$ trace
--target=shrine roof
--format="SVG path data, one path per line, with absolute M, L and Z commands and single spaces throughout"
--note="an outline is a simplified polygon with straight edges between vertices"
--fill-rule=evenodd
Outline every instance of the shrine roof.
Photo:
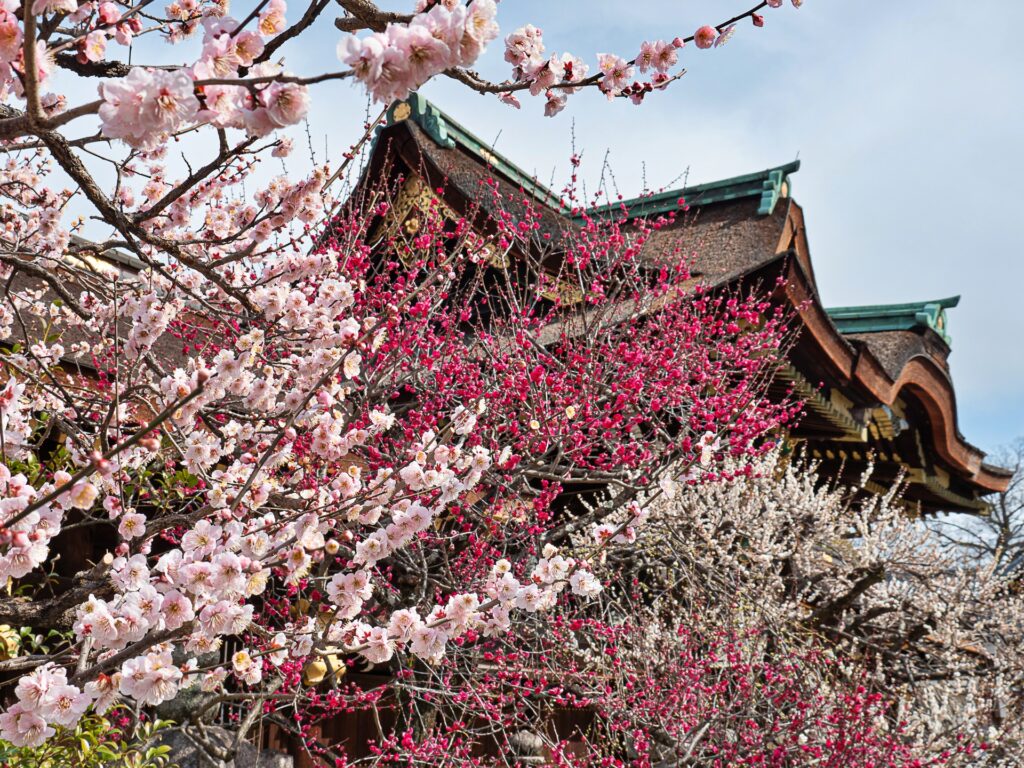
M 404 101 L 394 102 L 387 112 L 386 125 L 391 126 L 409 120 L 416 124 L 439 147 L 449 150 L 461 147 L 547 205 L 565 213 L 559 197 L 534 177 L 520 168 L 490 145 L 472 133 L 444 112 L 417 93 L 413 93 Z
M 537 226 L 533 237 L 546 248 L 554 245 L 571 230 L 583 227 L 588 218 L 634 219 L 674 214 L 649 234 L 642 255 L 652 262 L 685 259 L 694 277 L 710 286 L 727 286 L 748 280 L 774 289 L 776 279 L 785 278 L 785 293 L 800 323 L 803 348 L 813 353 L 816 383 L 824 377 L 861 406 L 894 405 L 900 398 L 912 398 L 925 412 L 934 457 L 947 471 L 983 495 L 1006 487 L 1006 472 L 983 462 L 984 453 L 966 441 L 958 429 L 956 400 L 947 360 L 950 349 L 945 311 L 958 304 L 959 297 L 897 304 L 823 308 L 816 284 L 802 208 L 790 196 L 790 176 L 800 168 L 799 160 L 740 176 L 575 210 L 567 209 L 558 195 L 417 94 L 389 108 L 388 122 L 374 141 L 378 149 L 385 139 L 407 166 L 425 174 L 433 187 L 450 203 L 466 211 L 466 201 L 476 202 L 492 219 L 506 212 L 519 217 L 529 208 Z
M 756 215 L 766 216 L 772 213 L 779 200 L 789 196 L 789 176 L 800 169 L 800 161 L 796 160 L 784 165 L 734 177 L 650 194 L 593 207 L 576 217 L 615 214 L 628 211 L 630 216 L 650 216 L 679 210 L 682 201 L 691 206 L 703 206 L 753 197 L 757 200 Z
M 599 206 L 572 214 L 556 194 L 425 99 L 414 93 L 406 102 L 397 102 L 388 111 L 387 125 L 381 129 L 374 143 L 388 140 L 413 168 L 424 162 L 437 173 L 430 181 L 479 204 L 492 217 L 501 209 L 524 217 L 529 207 L 538 227 L 534 235 L 546 248 L 583 223 L 585 219 L 626 214 L 630 219 L 675 212 L 674 221 L 651 233 L 644 247 L 644 257 L 653 261 L 670 258 L 687 260 L 694 275 L 713 285 L 753 271 L 778 258 L 789 206 L 777 204 L 788 196 L 789 176 L 799 168 L 799 161 L 749 174 Z M 685 208 L 679 206 L 681 196 L 688 202 Z
M 678 211 L 681 199 L 691 206 L 703 206 L 749 198 L 757 199 L 756 215 L 771 215 L 779 200 L 789 196 L 789 176 L 800 168 L 800 160 L 764 170 L 720 180 L 642 195 L 634 198 L 606 203 L 572 214 L 558 195 L 447 114 L 419 94 L 413 93 L 404 101 L 396 102 L 388 109 L 386 120 L 387 128 L 406 121 L 414 123 L 440 148 L 452 150 L 461 148 L 550 208 L 577 221 L 607 214 L 615 215 L 627 211 L 631 217 L 648 216 Z
M 929 301 L 894 304 L 855 306 L 829 308 L 827 311 L 833 322 L 842 333 L 872 333 L 890 331 L 901 331 L 919 329 L 932 329 L 948 345 L 951 340 L 947 330 L 946 309 L 955 307 L 959 304 L 960 295 L 947 298 Z
M 842 333 L 847 340 L 865 345 L 882 365 L 888 375 L 894 380 L 898 379 L 908 362 L 916 356 L 927 356 L 946 368 L 945 360 L 948 349 L 937 348 L 935 343 L 930 344 L 923 334 L 910 330 L 888 330 L 865 333 Z

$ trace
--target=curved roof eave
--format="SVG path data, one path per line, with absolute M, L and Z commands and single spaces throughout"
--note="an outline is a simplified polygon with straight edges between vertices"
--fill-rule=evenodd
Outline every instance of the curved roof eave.
M 781 253 L 792 255 L 788 260 L 790 278 L 787 283 L 786 294 L 800 316 L 804 326 L 824 353 L 822 358 L 830 363 L 840 379 L 859 387 L 882 404 L 891 406 L 904 391 L 909 392 L 922 405 L 932 422 L 931 437 L 935 451 L 955 474 L 964 477 L 988 492 L 1005 491 L 1009 477 L 983 461 L 986 454 L 965 440 L 958 431 L 956 400 L 952 382 L 945 370 L 926 354 L 915 355 L 906 361 L 894 379 L 865 343 L 851 344 L 838 329 L 821 303 L 812 275 L 808 275 L 803 261 L 789 245 L 780 241 Z

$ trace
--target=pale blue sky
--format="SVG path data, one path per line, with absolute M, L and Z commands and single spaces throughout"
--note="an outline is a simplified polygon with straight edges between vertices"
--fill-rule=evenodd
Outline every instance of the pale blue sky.
M 959 397 L 961 431 L 987 451 L 1024 433 L 1024 360 L 1018 327 L 1024 280 L 1024 152 L 1022 148 L 1024 52 L 1024 2 L 993 0 L 806 0 L 803 8 L 766 9 L 763 30 L 745 23 L 727 46 L 706 52 L 687 46 L 680 61 L 690 70 L 683 80 L 638 108 L 622 100 L 610 105 L 597 91 L 578 94 L 557 118 L 543 118 L 541 100 L 526 100 L 518 112 L 451 82 L 430 83 L 423 93 L 471 130 L 543 180 L 565 181 L 573 133 L 586 158 L 585 174 L 592 182 L 607 151 L 623 194 L 668 184 L 687 171 L 693 184 L 785 163 L 798 155 L 804 164 L 793 180 L 794 196 L 804 208 L 819 285 L 826 305 L 911 301 L 963 294 L 962 302 L 949 316 L 953 345 L 951 365 Z M 594 65 L 598 50 L 634 56 L 642 40 L 687 35 L 703 23 L 716 23 L 751 6 L 750 0 L 504 0 L 498 7 L 503 36 L 528 20 L 543 28 L 549 51 L 572 51 Z M 320 161 L 325 149 L 338 157 L 352 140 L 367 103 L 356 85 L 334 82 L 315 88 L 309 130 Z M 289 69 L 302 73 L 340 68 L 333 51 L 339 36 L 328 17 L 311 35 L 283 49 Z M 509 72 L 497 42 L 478 65 L 484 74 L 501 80 Z M 181 49 L 162 48 L 161 57 L 178 58 Z M 413 0 L 386 4 L 407 11 Z M 299 0 L 292 0 L 289 19 L 300 12 Z M 250 6 L 236 2 L 235 16 Z

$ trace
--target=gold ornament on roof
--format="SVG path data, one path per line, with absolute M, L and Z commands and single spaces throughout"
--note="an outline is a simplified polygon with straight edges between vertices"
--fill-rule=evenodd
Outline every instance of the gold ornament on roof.
M 408 119 L 412 112 L 412 108 L 408 102 L 401 102 L 396 105 L 392 113 L 392 122 L 400 122 Z

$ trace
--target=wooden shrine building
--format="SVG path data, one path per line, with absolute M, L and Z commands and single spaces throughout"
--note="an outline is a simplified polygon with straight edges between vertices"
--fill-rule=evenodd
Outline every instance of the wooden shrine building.
M 645 247 L 655 250 L 679 246 L 693 255 L 692 276 L 712 287 L 776 286 L 782 277 L 784 288 L 776 291 L 777 299 L 789 305 L 798 326 L 796 341 L 772 388 L 778 397 L 790 390 L 806 403 L 806 415 L 787 437 L 820 463 L 824 475 L 856 481 L 872 462 L 871 489 L 880 491 L 902 477 L 906 483 L 905 500 L 924 512 L 947 511 L 984 512 L 986 495 L 1005 489 L 1010 473 L 984 462 L 985 453 L 968 442 L 958 429 L 955 393 L 948 362 L 951 347 L 947 311 L 957 305 L 959 297 L 913 303 L 827 309 L 821 304 L 801 206 L 790 196 L 790 176 L 800 168 L 798 162 L 725 180 L 682 188 L 587 210 L 591 217 L 628 209 L 630 218 L 677 212 L 675 223 L 656 232 Z M 577 224 L 557 196 L 418 94 L 392 106 L 375 139 L 363 181 L 376 182 L 385 174 L 403 179 L 385 225 L 413 234 L 421 212 L 432 205 L 451 216 L 469 215 L 472 201 L 488 207 L 481 184 L 492 179 L 505 201 L 528 199 L 539 209 L 541 229 L 552 234 Z M 684 213 L 678 207 L 681 196 L 689 204 Z

